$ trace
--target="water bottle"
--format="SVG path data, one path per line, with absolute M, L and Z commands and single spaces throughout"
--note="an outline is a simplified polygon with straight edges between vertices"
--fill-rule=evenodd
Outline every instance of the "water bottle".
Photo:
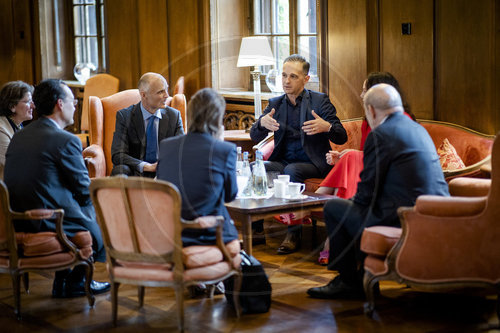
M 242 149 L 241 147 L 237 147 L 237 156 L 236 167 L 236 171 L 237 175 L 241 175 L 242 173 L 243 164 L 242 155 Z
M 267 179 L 266 172 L 263 160 L 263 155 L 261 151 L 256 151 L 256 161 L 254 166 L 252 175 L 253 181 L 253 190 L 255 195 L 260 196 L 265 196 L 267 193 Z
M 244 152 L 243 155 L 243 163 L 242 167 L 241 174 L 242 177 L 246 177 L 247 181 L 246 185 L 243 191 L 242 192 L 242 196 L 247 197 L 252 196 L 252 173 L 250 167 L 250 165 L 248 159 L 248 152 Z

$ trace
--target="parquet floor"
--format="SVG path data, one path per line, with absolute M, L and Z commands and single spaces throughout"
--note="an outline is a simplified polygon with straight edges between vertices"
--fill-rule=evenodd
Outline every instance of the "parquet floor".
M 254 255 L 264 264 L 273 287 L 273 301 L 269 313 L 243 316 L 238 320 L 227 306 L 223 295 L 217 295 L 213 299 L 201 298 L 185 300 L 186 331 L 191 332 L 444 332 L 500 332 L 492 328 L 498 324 L 495 313 L 496 297 L 473 294 L 436 294 L 416 292 L 391 282 L 381 283 L 381 295 L 377 300 L 377 312 L 374 319 L 367 318 L 363 313 L 363 301 L 321 300 L 309 298 L 305 292 L 308 288 L 325 284 L 333 277 L 333 273 L 316 264 L 317 249 L 311 249 L 310 234 L 311 228 L 305 227 L 303 247 L 300 252 L 285 257 L 274 254 L 284 231 L 283 227 L 266 222 L 268 238 L 267 245 L 256 245 Z M 145 307 L 138 311 L 136 288 L 127 285 L 120 287 L 118 312 L 119 318 L 118 327 L 114 328 L 111 323 L 111 303 L 109 294 L 97 296 L 95 308 L 89 308 L 86 298 L 59 300 L 50 298 L 53 277 L 30 274 L 31 293 L 22 293 L 21 307 L 24 318 L 18 322 L 13 313 L 13 300 L 10 279 L 7 275 L 0 275 L 0 332 L 155 332 L 175 332 L 177 328 L 175 300 L 172 290 L 165 288 L 146 288 Z M 106 280 L 105 264 L 97 263 L 95 276 L 96 280 Z M 319 228 L 320 234 L 325 232 Z

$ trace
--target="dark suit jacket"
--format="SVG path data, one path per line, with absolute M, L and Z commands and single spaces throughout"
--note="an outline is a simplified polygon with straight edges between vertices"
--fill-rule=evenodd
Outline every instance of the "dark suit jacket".
M 111 150 L 113 165 L 128 165 L 132 171 L 137 172 L 137 167 L 143 160 L 145 156 L 146 142 L 144 122 L 140 106 L 139 103 L 118 111 L 116 115 L 116 125 Z M 167 106 L 165 109 L 161 109 L 162 118 L 159 123 L 158 132 L 158 142 L 165 138 L 184 134 L 180 112 L 173 108 Z
M 329 140 L 336 144 L 344 144 L 347 140 L 347 134 L 336 114 L 336 110 L 330 101 L 327 95 L 325 94 L 304 89 L 304 95 L 301 103 L 300 118 L 301 125 L 306 121 L 315 119 L 311 112 L 313 110 L 323 119 L 333 125 L 328 133 L 322 133 L 314 135 L 307 135 L 301 130 L 301 141 L 304 150 L 314 165 L 325 175 L 332 167 L 326 163 L 326 153 L 331 149 Z M 275 113 L 273 118 L 277 120 L 280 125 L 279 130 L 274 133 L 274 138 L 275 146 L 273 152 L 269 158 L 270 161 L 280 161 L 281 156 L 284 143 L 285 130 L 287 122 L 287 114 L 286 93 L 284 95 L 270 99 L 268 105 L 259 119 L 252 127 L 250 133 L 252 140 L 256 142 L 260 141 L 266 137 L 269 131 L 260 125 L 260 119 L 268 113 L 274 108 Z
M 448 189 L 434 144 L 426 130 L 420 125 L 401 113 L 393 113 L 379 126 L 368 135 L 364 148 L 364 168 L 360 175 L 361 180 L 358 184 L 357 192 L 353 198 L 355 204 L 367 210 L 368 217 L 367 226 L 376 225 L 399 225 L 399 220 L 397 214 L 397 208 L 403 206 L 413 206 L 418 196 L 424 194 L 449 195 Z M 370 213 L 367 208 L 373 203 L 373 208 Z
M 96 259 L 105 260 L 102 237 L 96 219 L 89 193 L 90 180 L 83 160 L 81 142 L 76 136 L 58 128 L 51 120 L 41 117 L 15 134 L 7 150 L 5 172 L 5 182 L 9 190 L 10 202 L 13 209 L 19 211 L 41 208 L 53 209 L 64 208 L 64 232 L 70 236 L 79 231 L 89 230 L 93 236 L 93 247 L 97 255 Z M 15 225 L 16 231 L 30 232 L 49 231 L 55 231 L 55 221 L 43 220 L 41 221 L 17 221 Z
M 224 204 L 235 199 L 237 193 L 236 170 L 236 148 L 234 144 L 217 140 L 207 133 L 189 133 L 184 136 L 168 138 L 160 142 L 160 152 L 157 170 L 157 179 L 168 181 L 176 185 L 180 192 L 182 199 L 182 215 L 184 219 L 192 220 L 200 216 L 213 215 L 222 215 L 225 219 L 223 230 L 224 243 L 227 243 L 238 238 L 238 233 Z M 201 230 L 183 230 L 182 238 L 184 245 L 203 244 L 215 244 L 215 229 Z

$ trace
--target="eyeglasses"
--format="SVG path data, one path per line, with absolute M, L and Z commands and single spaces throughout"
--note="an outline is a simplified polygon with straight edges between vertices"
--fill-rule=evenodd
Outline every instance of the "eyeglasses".
M 76 107 L 78 103 L 78 100 L 76 99 L 74 99 L 67 102 L 71 102 L 73 105 L 74 106 Z M 64 102 L 66 102 L 66 100 L 64 99 L 60 99 Z
M 28 99 L 30 100 L 21 100 L 18 102 L 22 103 L 20 102 L 30 105 L 33 103 L 32 99 Z

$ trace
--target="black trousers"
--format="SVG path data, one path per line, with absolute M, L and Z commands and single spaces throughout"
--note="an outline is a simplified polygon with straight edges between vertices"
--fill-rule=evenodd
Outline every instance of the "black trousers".
M 366 255 L 360 250 L 360 238 L 365 227 L 368 212 L 368 208 L 355 204 L 353 201 L 339 198 L 335 198 L 327 202 L 324 207 L 324 214 L 330 245 L 329 260 L 328 269 L 338 271 L 343 281 L 348 284 L 357 284 L 361 283 L 364 272 L 363 267 L 363 262 Z

